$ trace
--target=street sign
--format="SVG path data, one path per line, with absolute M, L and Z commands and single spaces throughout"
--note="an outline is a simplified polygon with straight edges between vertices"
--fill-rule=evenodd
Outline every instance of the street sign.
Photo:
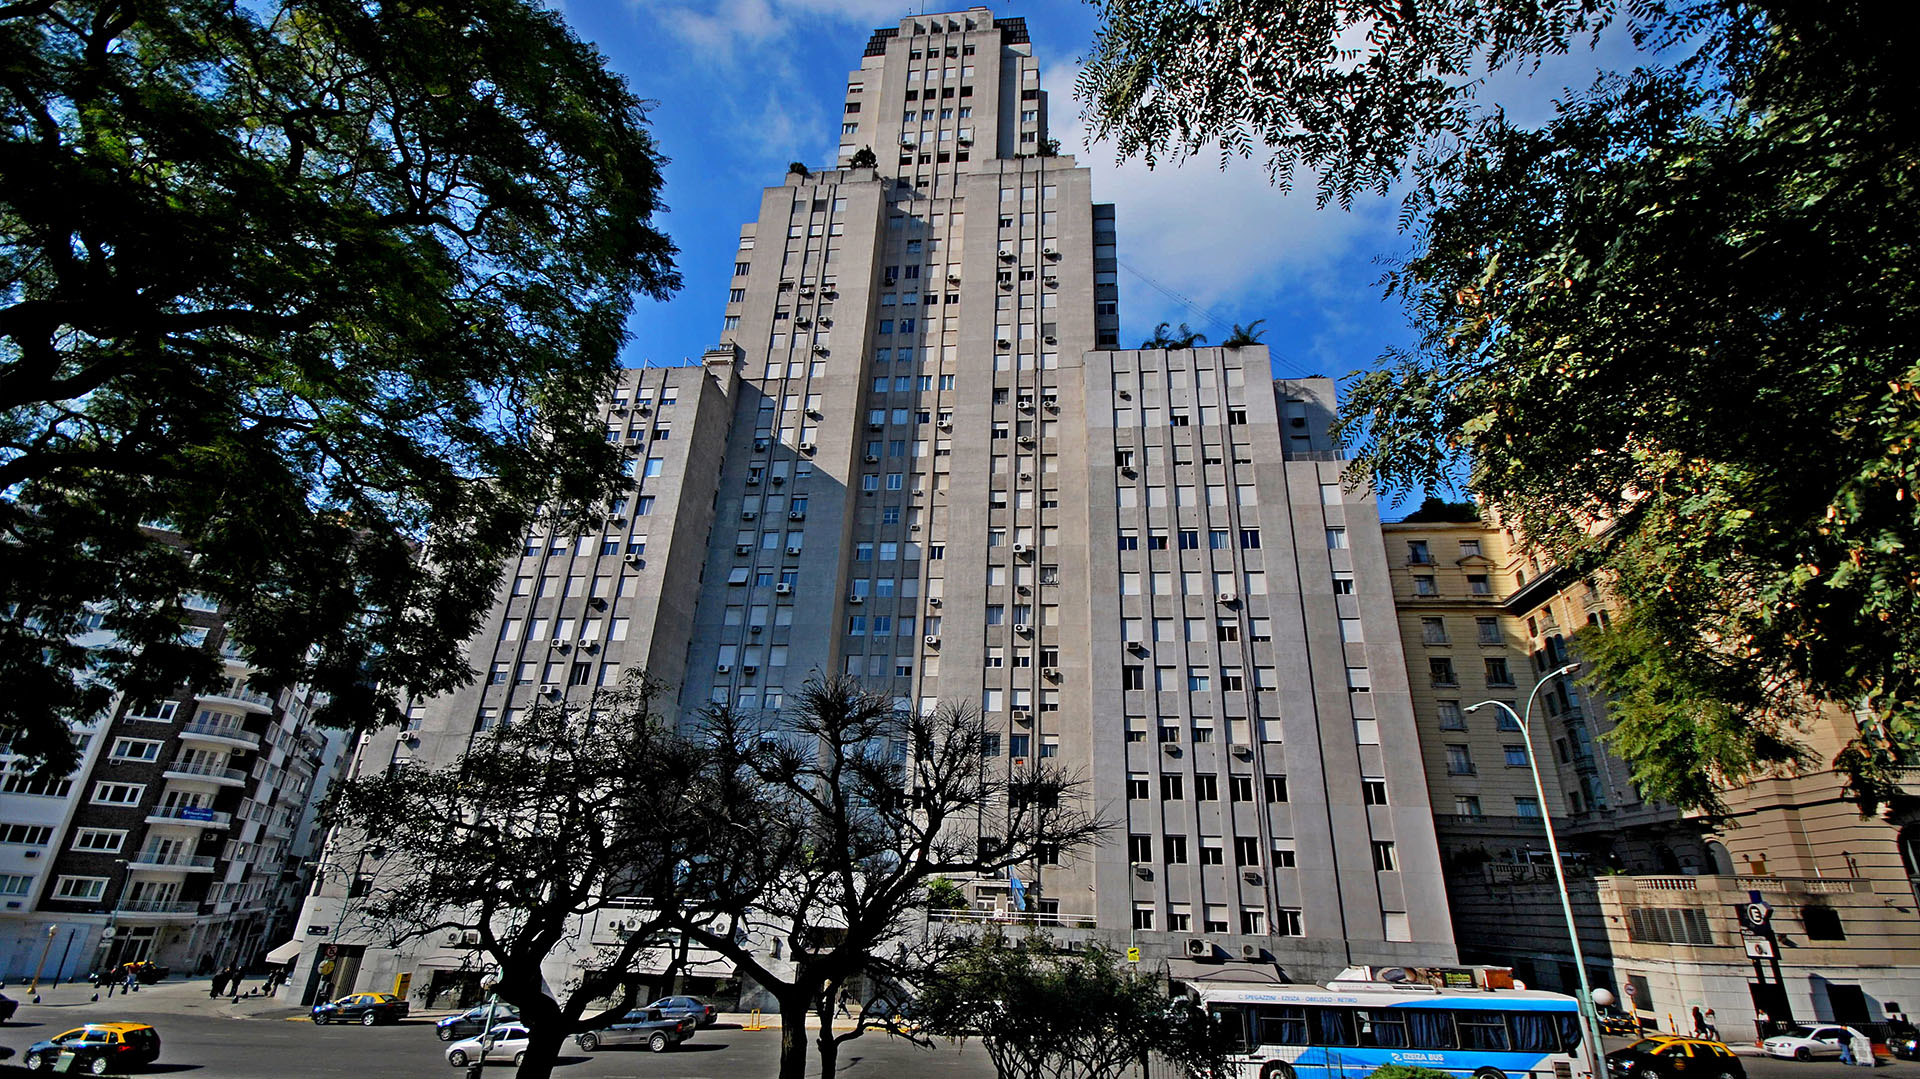
M 1637 995 L 1634 983 L 1629 980 L 1624 987 L 1626 996 L 1631 1003 Z
M 1746 956 L 1753 959 L 1771 959 L 1775 957 L 1774 945 L 1772 940 L 1767 937 L 1747 937 L 1744 942 Z
M 1141 950 L 1137 947 L 1128 947 L 1126 955 L 1128 963 L 1138 963 L 1141 959 Z

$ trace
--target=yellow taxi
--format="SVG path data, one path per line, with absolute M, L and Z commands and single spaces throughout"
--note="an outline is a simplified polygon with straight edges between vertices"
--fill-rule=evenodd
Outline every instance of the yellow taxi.
M 1744 1065 L 1728 1046 L 1718 1041 L 1674 1035 L 1653 1034 L 1606 1055 L 1607 1072 L 1614 1079 L 1745 1079 Z
M 155 1062 L 160 1052 L 160 1038 L 155 1028 L 147 1024 L 124 1022 L 88 1023 L 31 1045 L 23 1055 L 21 1063 L 28 1069 L 52 1070 L 63 1054 L 73 1054 L 72 1070 L 101 1075 Z

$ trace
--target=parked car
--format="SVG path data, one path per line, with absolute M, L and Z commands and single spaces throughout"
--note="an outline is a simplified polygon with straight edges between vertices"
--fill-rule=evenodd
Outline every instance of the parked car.
M 697 1020 L 700 1027 L 711 1027 L 718 1019 L 718 1010 L 716 1006 L 699 998 L 690 996 L 671 996 L 662 998 L 644 1006 L 644 1009 L 656 1009 L 669 1017 L 692 1016 Z
M 11 1021 L 19 1006 L 17 1001 L 9 997 L 5 993 L 0 993 L 0 1023 Z
M 1639 1038 L 1643 1032 L 1637 1018 L 1623 1013 L 1602 1013 L 1600 1020 L 1603 1034 L 1610 1036 Z
M 662 1052 L 692 1037 L 698 1028 L 698 1020 L 691 1016 L 670 1017 L 658 1009 L 646 1008 L 629 1012 L 617 1022 L 600 1030 L 584 1032 L 576 1036 L 576 1042 L 582 1050 L 591 1052 L 601 1048 L 626 1045 L 644 1045 L 653 1052 Z
M 443 1041 L 452 1041 L 457 1038 L 477 1035 L 487 1022 L 488 1006 L 483 1004 L 472 1008 L 465 1012 L 441 1018 L 435 1024 L 438 1038 Z M 493 1006 L 493 1020 L 495 1024 L 517 1022 L 520 1018 L 516 1008 L 512 1005 L 503 1003 Z
M 383 1022 L 395 1023 L 408 1015 L 410 1004 L 405 998 L 385 993 L 353 993 L 334 1000 L 313 1005 L 310 1015 L 316 1025 L 325 1025 L 331 1022 L 358 1022 L 363 1025 L 370 1026 Z
M 484 1042 L 486 1056 L 495 1060 L 510 1060 L 516 1068 L 522 1063 L 529 1043 L 528 1029 L 517 1022 L 495 1024 L 485 1039 L 481 1037 L 469 1038 L 449 1046 L 446 1053 L 449 1064 L 456 1067 L 464 1067 L 471 1061 L 480 1061 Z
M 150 1025 L 124 1022 L 88 1023 L 31 1045 L 22 1056 L 21 1063 L 30 1070 L 52 1071 L 64 1053 L 72 1053 L 74 1060 L 71 1070 L 100 1075 L 153 1063 L 159 1056 L 161 1043 L 157 1030 Z
M 1853 1036 L 1851 1029 L 1840 1025 L 1828 1024 L 1802 1025 L 1794 1026 L 1783 1032 L 1767 1038 L 1762 1043 L 1762 1049 L 1769 1056 L 1802 1060 L 1840 1056 L 1843 1047 Z
M 1656 1034 L 1606 1054 L 1607 1070 L 1612 1079 L 1745 1079 L 1744 1067 L 1739 1059 L 1725 1044 L 1710 1040 Z
M 1888 1037 L 1886 1044 L 1890 1053 L 1898 1059 L 1911 1060 L 1920 1060 L 1920 1031 L 1916 1031 L 1913 1027 L 1902 1024 L 1903 1029 L 1897 1030 Z

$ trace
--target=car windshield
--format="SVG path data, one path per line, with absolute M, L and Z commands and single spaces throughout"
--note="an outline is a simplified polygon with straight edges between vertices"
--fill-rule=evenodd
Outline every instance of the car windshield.
M 1653 1053 L 1668 1043 L 1650 1039 L 1642 1039 L 1627 1047 L 1629 1051 L 1648 1053 Z
M 1814 1036 L 1814 1028 L 1802 1025 L 1797 1025 L 1790 1028 L 1785 1032 L 1785 1036 L 1799 1038 L 1810 1038 Z

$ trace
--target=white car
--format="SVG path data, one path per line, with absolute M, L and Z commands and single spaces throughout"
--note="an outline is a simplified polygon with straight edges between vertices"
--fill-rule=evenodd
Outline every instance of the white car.
M 1844 1045 L 1858 1033 L 1848 1027 L 1830 1024 L 1796 1025 L 1785 1032 L 1765 1039 L 1762 1044 L 1763 1051 L 1769 1056 L 1801 1060 L 1810 1060 L 1822 1057 L 1838 1057 Z
M 529 1043 L 528 1029 L 518 1023 L 502 1023 L 494 1026 L 484 1040 L 487 1060 L 500 1062 L 511 1061 L 516 1068 L 522 1063 Z M 480 1061 L 484 1038 L 477 1036 L 451 1044 L 446 1051 L 448 1063 L 456 1067 L 464 1067 L 472 1061 Z

